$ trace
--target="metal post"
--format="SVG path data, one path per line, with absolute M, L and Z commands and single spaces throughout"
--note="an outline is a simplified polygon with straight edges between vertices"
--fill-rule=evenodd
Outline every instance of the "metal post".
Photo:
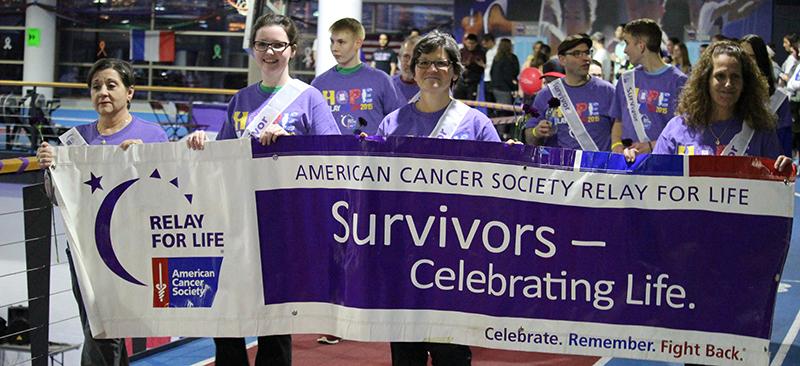
M 25 235 L 26 243 L 27 289 L 30 300 L 29 305 L 30 326 L 34 330 L 30 331 L 32 366 L 48 366 L 49 350 L 49 307 L 51 243 L 52 211 L 52 205 L 42 184 L 23 187 L 23 200 Z

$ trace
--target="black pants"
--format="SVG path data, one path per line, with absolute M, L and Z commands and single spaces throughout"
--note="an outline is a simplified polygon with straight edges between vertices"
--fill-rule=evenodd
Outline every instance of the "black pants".
M 392 342 L 391 345 L 392 366 L 427 366 L 428 353 L 430 353 L 433 366 L 467 366 L 471 365 L 472 354 L 470 348 L 464 345 L 421 342 Z
M 255 362 L 255 366 L 290 366 L 292 362 L 291 345 L 291 335 L 258 336 L 258 349 Z M 245 366 L 249 365 L 244 338 L 214 338 L 216 349 L 216 357 L 215 364 L 219 366 Z

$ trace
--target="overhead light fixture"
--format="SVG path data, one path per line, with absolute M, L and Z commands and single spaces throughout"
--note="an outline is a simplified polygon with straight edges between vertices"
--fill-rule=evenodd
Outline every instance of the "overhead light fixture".
M 98 4 L 102 5 L 103 4 L 107 4 L 107 1 L 109 0 L 93 0 L 93 4 Z

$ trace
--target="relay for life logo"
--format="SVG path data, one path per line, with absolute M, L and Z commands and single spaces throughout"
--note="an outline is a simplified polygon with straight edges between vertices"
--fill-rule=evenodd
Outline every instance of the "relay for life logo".
M 130 239 L 118 245 L 141 245 L 142 241 L 149 242 L 144 247 L 155 251 L 166 248 L 175 253 L 191 251 L 192 255 L 203 248 L 224 248 L 224 233 L 208 230 L 205 213 L 190 212 L 194 195 L 181 193 L 178 177 L 168 181 L 162 178 L 157 168 L 146 179 L 136 178 L 123 181 L 110 189 L 103 199 L 98 210 L 94 227 L 96 247 L 101 258 L 110 271 L 120 278 L 134 285 L 149 286 L 125 268 L 114 250 L 112 230 L 112 220 L 115 210 L 126 192 L 135 185 L 141 183 L 172 186 L 171 193 L 181 195 L 190 210 L 174 208 L 182 213 L 152 214 L 145 212 L 143 216 L 123 221 L 128 226 L 138 227 L 142 220 L 146 221 L 148 235 L 144 237 L 138 234 L 133 243 L 129 243 Z M 152 273 L 153 307 L 211 307 L 218 288 L 218 282 L 223 256 L 190 256 L 172 257 L 156 256 L 151 259 Z M 84 182 L 91 190 L 91 194 L 104 191 L 102 176 L 97 176 L 91 171 L 90 179 Z M 157 199 L 167 199 L 155 193 L 151 195 Z

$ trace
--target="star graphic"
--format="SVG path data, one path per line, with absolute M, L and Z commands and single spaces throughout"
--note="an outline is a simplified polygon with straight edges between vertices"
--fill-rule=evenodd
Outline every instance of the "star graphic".
M 89 185 L 90 186 L 92 190 L 92 194 L 98 189 L 103 189 L 101 182 L 102 176 L 96 177 L 92 172 L 91 174 L 91 178 L 87 181 L 82 183 Z

